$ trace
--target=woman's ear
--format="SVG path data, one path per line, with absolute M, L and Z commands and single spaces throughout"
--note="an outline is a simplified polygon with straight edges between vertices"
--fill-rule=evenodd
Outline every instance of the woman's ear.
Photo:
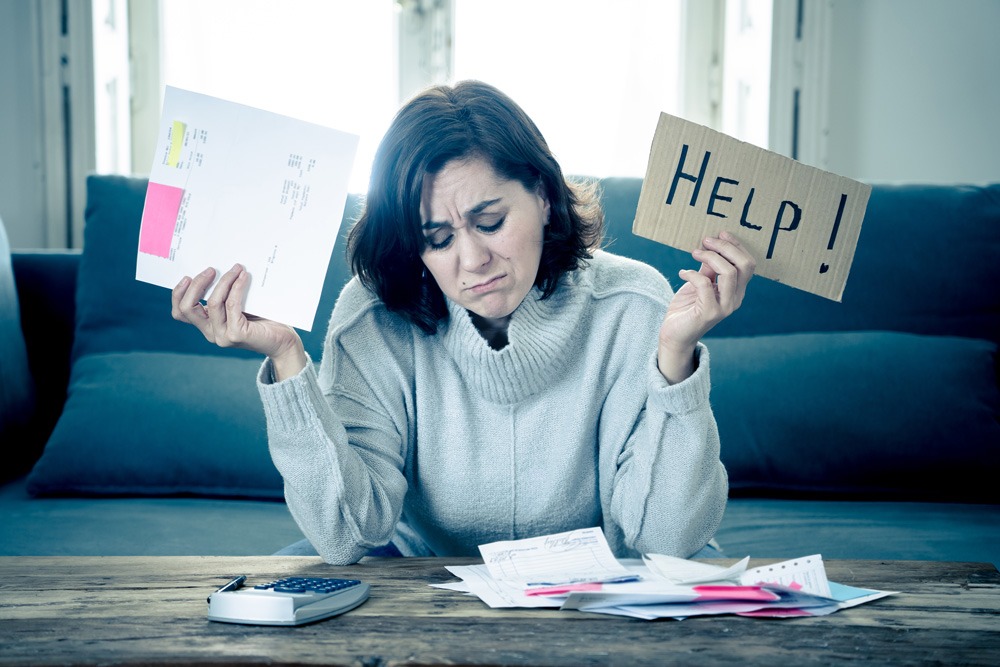
M 536 195 L 540 200 L 542 205 L 543 221 L 543 226 L 547 226 L 551 218 L 551 207 L 543 185 L 540 183 L 536 189 Z

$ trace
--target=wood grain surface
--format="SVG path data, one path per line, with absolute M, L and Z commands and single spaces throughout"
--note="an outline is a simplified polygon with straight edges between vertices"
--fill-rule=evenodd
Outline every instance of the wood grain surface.
M 256 665 L 658 665 L 833 665 L 846 662 L 881 664 L 1000 665 L 1000 574 L 992 564 L 918 561 L 826 561 L 829 579 L 843 584 L 900 592 L 896 595 L 822 617 L 775 620 L 724 616 L 652 621 L 547 609 L 491 609 L 477 598 L 428 586 L 456 579 L 443 566 L 479 562 L 472 559 L 367 559 L 355 566 L 333 567 L 314 557 L 0 557 L 0 665 Z M 248 585 L 285 575 L 359 578 L 372 584 L 370 600 L 351 612 L 318 623 L 296 627 L 261 627 L 208 622 L 206 595 L 239 574 L 248 575 Z M 775 561 L 751 559 L 751 568 Z

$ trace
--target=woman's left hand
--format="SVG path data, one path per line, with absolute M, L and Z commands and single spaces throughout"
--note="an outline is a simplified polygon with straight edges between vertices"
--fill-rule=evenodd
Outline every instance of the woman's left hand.
M 697 342 L 713 327 L 740 307 L 746 292 L 747 285 L 755 270 L 755 260 L 729 232 L 721 232 L 719 236 L 704 239 L 702 246 L 692 252 L 692 257 L 702 263 L 699 270 L 681 270 L 678 275 L 685 283 L 676 292 L 670 304 L 659 333 L 658 360 L 659 370 L 672 385 L 690 376 L 695 370 L 694 350 Z

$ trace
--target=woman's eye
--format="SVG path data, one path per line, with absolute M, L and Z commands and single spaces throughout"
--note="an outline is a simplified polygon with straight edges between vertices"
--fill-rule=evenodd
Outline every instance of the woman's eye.
M 433 250 L 441 250 L 447 248 L 451 243 L 454 236 L 450 234 L 446 236 L 442 235 L 438 236 L 426 236 L 425 241 L 428 247 Z
M 499 219 L 495 224 L 487 226 L 479 226 L 479 230 L 484 233 L 489 234 L 499 231 L 505 222 L 505 216 Z

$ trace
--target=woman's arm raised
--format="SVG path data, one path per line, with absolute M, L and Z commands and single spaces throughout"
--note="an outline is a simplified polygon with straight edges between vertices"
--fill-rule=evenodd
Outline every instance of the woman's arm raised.
M 237 264 L 223 275 L 206 301 L 205 296 L 215 277 L 215 270 L 210 267 L 192 278 L 185 276 L 171 292 L 172 317 L 176 320 L 192 324 L 212 343 L 224 348 L 233 347 L 254 351 L 271 358 L 275 380 L 279 381 L 295 375 L 305 367 L 307 359 L 301 339 L 292 327 L 276 322 L 246 314 L 243 309 L 252 278 L 242 265 Z
M 682 270 L 679 275 L 685 282 L 674 295 L 660 330 L 657 359 L 660 372 L 670 384 L 675 384 L 691 376 L 694 371 L 694 353 L 696 344 L 714 326 L 737 310 L 742 303 L 748 283 L 755 270 L 755 260 L 739 243 L 736 238 L 727 232 L 722 232 L 719 237 L 707 237 L 700 248 L 693 251 L 692 256 L 702 264 L 698 271 Z

